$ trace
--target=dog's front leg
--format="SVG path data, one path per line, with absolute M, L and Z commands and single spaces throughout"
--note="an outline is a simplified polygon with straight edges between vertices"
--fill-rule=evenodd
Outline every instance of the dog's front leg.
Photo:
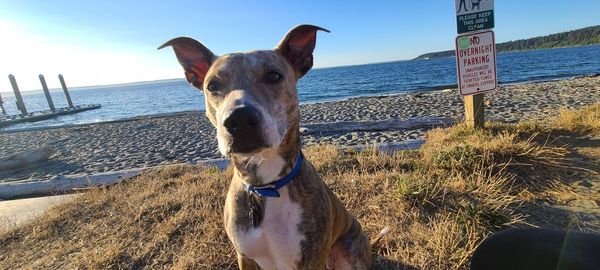
M 237 256 L 238 260 L 238 265 L 240 270 L 258 270 L 262 269 L 258 266 L 259 265 L 250 259 L 245 258 L 244 259 L 242 255 L 238 254 Z

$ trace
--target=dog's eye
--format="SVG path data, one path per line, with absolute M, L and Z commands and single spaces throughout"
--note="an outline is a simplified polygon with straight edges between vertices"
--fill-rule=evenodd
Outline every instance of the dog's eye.
M 219 90 L 219 88 L 220 88 L 218 83 L 214 82 L 210 82 L 207 87 L 207 90 L 211 92 L 215 92 Z
M 266 77 L 266 81 L 270 83 L 276 83 L 280 81 L 283 77 L 284 76 L 279 73 L 274 71 L 270 72 L 269 72 Z

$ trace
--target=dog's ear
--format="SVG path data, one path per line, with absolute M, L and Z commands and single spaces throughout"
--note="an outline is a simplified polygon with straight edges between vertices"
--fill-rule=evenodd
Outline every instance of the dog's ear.
M 168 41 L 157 49 L 161 49 L 168 46 L 172 46 L 179 62 L 183 67 L 187 81 L 198 89 L 202 89 L 204 79 L 212 63 L 216 60 L 216 56 L 202 44 L 196 40 L 188 37 L 178 37 Z
M 329 32 L 328 30 L 314 25 L 299 25 L 288 32 L 283 39 L 275 49 L 275 50 L 280 52 L 289 62 L 295 70 L 298 78 L 302 77 L 305 74 L 312 68 L 313 62 L 313 53 L 316 42 L 317 31 L 321 30 L 322 31 Z

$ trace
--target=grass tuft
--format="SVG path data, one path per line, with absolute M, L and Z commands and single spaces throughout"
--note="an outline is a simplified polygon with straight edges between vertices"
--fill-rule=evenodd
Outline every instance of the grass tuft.
M 553 121 L 553 125 L 555 125 L 555 127 L 571 131 L 583 133 L 592 133 L 596 135 L 600 135 L 600 103 L 591 105 L 575 111 L 562 110 L 557 118 Z

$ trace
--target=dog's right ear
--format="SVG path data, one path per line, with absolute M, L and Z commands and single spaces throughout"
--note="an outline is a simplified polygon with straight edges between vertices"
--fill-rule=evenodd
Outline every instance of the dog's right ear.
M 313 66 L 313 52 L 315 48 L 317 32 L 320 31 L 329 32 L 329 30 L 313 25 L 299 25 L 289 31 L 283 39 L 274 50 L 278 51 L 285 57 L 295 70 L 297 78 L 299 78 L 306 74 Z
M 160 46 L 158 50 L 171 45 L 179 62 L 183 67 L 187 81 L 195 87 L 202 90 L 203 82 L 210 67 L 216 58 L 214 54 L 201 43 L 189 37 L 177 37 Z

